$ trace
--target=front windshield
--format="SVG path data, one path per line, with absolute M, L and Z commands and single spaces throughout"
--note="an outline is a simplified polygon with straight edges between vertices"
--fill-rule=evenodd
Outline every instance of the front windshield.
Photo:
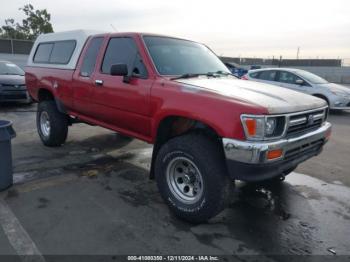
M 209 72 L 220 72 L 230 74 L 229 70 L 213 52 L 205 46 L 195 42 L 184 40 L 165 37 L 151 36 L 146 36 L 143 38 L 159 74 L 164 75 L 173 75 L 196 74 L 205 74 Z
M 300 70 L 296 72 L 298 73 L 298 75 L 305 79 L 313 84 L 326 84 L 329 82 L 324 79 L 316 75 L 306 71 Z
M 0 62 L 0 75 L 24 75 L 24 71 L 16 65 L 12 63 L 6 62 Z

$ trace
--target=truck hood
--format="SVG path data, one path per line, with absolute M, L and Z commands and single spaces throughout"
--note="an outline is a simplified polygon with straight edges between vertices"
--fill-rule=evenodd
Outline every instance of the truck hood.
M 268 109 L 269 114 L 278 114 L 309 110 L 319 108 L 327 105 L 326 102 L 321 99 L 299 92 L 280 87 L 262 83 L 244 80 L 235 79 L 228 77 L 217 78 L 199 77 L 198 78 L 182 79 L 175 80 L 178 82 L 195 88 L 200 88 L 210 92 L 237 100 L 239 100 Z

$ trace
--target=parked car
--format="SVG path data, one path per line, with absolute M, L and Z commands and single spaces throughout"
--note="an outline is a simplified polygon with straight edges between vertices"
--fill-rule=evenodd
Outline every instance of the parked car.
M 149 178 L 155 178 L 160 192 L 164 200 L 176 215 L 191 222 L 203 222 L 218 214 L 227 205 L 234 179 L 246 181 L 280 180 L 295 169 L 300 163 L 320 153 L 330 136 L 331 126 L 327 121 L 327 104 L 321 99 L 290 90 L 249 81 L 242 81 L 233 76 L 216 55 L 203 45 L 192 41 L 157 35 L 137 33 L 92 34 L 85 30 L 39 35 L 33 46 L 26 69 L 26 82 L 30 93 L 38 104 L 37 117 L 38 133 L 44 145 L 53 147 L 65 144 L 69 125 L 79 122 L 83 122 L 104 127 L 154 144 Z
M 250 68 L 250 70 L 261 69 L 261 66 L 257 65 L 251 65 Z
M 248 70 L 244 68 L 238 64 L 237 64 L 233 62 L 226 62 L 223 64 L 225 64 L 227 68 L 228 68 L 233 75 L 239 78 L 240 78 L 248 72 Z
M 350 89 L 344 86 L 338 84 L 330 83 L 326 80 L 310 72 L 298 69 L 284 68 L 268 68 L 270 69 L 251 70 L 242 79 L 262 82 L 279 86 L 312 95 L 320 98 L 326 101 L 330 108 L 334 110 L 338 109 L 343 110 L 350 109 Z
M 6 61 L 0 61 L 0 102 L 24 102 L 29 103 L 32 101 L 29 95 L 25 84 L 24 71 L 14 63 Z

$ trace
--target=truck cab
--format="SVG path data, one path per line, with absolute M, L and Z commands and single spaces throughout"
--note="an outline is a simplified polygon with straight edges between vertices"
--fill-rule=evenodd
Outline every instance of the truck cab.
M 44 145 L 52 147 L 62 146 L 66 142 L 69 125 L 80 122 L 96 125 L 154 144 L 150 174 L 150 178 L 155 178 L 160 192 L 164 200 L 177 217 L 196 223 L 206 221 L 221 212 L 227 204 L 234 181 L 281 181 L 302 162 L 320 153 L 330 136 L 331 126 L 327 121 L 328 108 L 326 103 L 318 98 L 274 86 L 237 79 L 211 50 L 202 44 L 188 40 L 152 34 L 136 33 L 102 33 L 80 30 L 42 35 L 36 41 L 29 57 L 26 69 L 26 83 L 31 96 L 38 104 L 37 123 L 38 133 Z

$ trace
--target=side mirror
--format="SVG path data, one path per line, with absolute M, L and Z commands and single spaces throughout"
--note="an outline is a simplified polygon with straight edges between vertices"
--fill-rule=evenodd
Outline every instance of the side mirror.
M 304 80 L 300 79 L 298 79 L 294 82 L 298 85 L 303 85 L 305 83 Z
M 128 76 L 128 68 L 126 64 L 114 64 L 113 66 L 112 64 L 110 71 L 110 75 L 115 76 Z

